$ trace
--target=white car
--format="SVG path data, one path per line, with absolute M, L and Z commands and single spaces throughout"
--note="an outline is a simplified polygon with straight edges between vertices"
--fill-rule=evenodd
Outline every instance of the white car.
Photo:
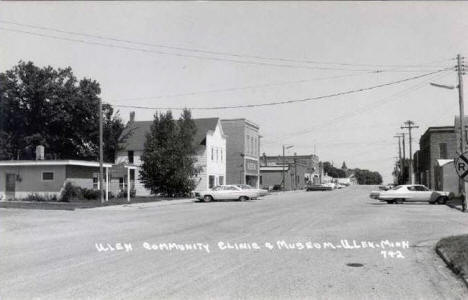
M 222 186 L 217 186 L 207 191 L 195 192 L 195 197 L 200 200 L 207 202 L 214 200 L 236 200 L 243 201 L 251 199 L 256 199 L 254 198 L 258 197 L 256 190 L 242 189 L 235 185 L 220 185 Z
M 246 184 L 236 184 L 236 186 L 242 189 L 246 189 L 248 190 L 255 191 L 257 193 L 257 197 L 261 197 L 266 195 L 269 194 L 268 190 L 264 189 L 258 189 Z
M 445 204 L 449 200 L 450 196 L 450 192 L 438 191 L 432 191 L 423 185 L 399 185 L 387 191 L 373 191 L 369 194 L 372 199 L 376 199 L 390 203 L 417 202 L 428 202 L 432 204 L 438 203 L 439 204 Z

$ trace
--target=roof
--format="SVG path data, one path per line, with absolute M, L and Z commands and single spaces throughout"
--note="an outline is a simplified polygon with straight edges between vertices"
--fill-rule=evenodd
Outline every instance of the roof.
M 9 160 L 7 161 L 0 161 L 0 166 L 54 166 L 71 165 L 76 166 L 95 167 L 99 167 L 99 162 L 93 161 L 71 160 Z M 112 163 L 103 163 L 104 167 L 108 168 L 112 167 Z
M 249 125 L 257 129 L 257 130 L 259 129 L 259 125 L 251 121 L 244 118 L 240 118 L 236 119 L 222 119 L 221 122 L 232 122 L 234 123 L 241 122 L 245 124 Z
M 151 124 L 152 126 L 153 121 L 135 121 L 127 125 L 122 134 L 123 137 L 128 134 L 131 129 L 132 132 L 127 139 L 123 146 L 127 150 L 143 150 L 146 139 L 146 134 L 150 132 Z M 218 118 L 204 118 L 200 119 L 193 119 L 194 122 L 197 129 L 193 142 L 195 146 L 204 145 L 206 137 L 206 135 L 210 130 L 214 131 L 215 130 L 219 120 Z

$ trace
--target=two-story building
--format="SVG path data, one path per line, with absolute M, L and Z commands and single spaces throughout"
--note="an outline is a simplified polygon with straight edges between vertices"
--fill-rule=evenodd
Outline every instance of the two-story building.
M 226 176 L 226 137 L 223 131 L 219 118 L 204 118 L 202 119 L 193 119 L 197 130 L 193 140 L 194 145 L 196 148 L 196 166 L 201 167 L 201 171 L 195 179 L 197 184 L 195 190 L 204 190 L 217 185 L 225 184 Z M 122 150 L 117 153 L 116 158 L 116 163 L 119 164 L 123 163 L 135 165 L 136 169 L 130 171 L 130 179 L 137 195 L 145 196 L 150 195 L 150 191 L 143 186 L 139 179 L 139 167 L 142 163 L 140 159 L 143 153 L 146 135 L 150 130 L 153 121 L 135 121 L 132 114 L 130 120 L 121 136 L 128 136 L 125 142 L 122 146 Z M 127 182 L 126 175 L 122 173 L 122 178 L 120 181 Z
M 259 126 L 249 120 L 243 119 L 223 119 L 221 121 L 224 132 L 227 136 L 227 149 L 226 184 L 248 184 L 254 187 L 259 187 L 259 171 L 260 173 L 259 164 L 260 142 Z
M 415 176 L 416 182 L 423 184 L 432 189 L 437 189 L 440 185 L 437 183 L 440 181 L 438 167 L 439 169 L 438 160 L 443 159 L 452 159 L 456 157 L 457 145 L 455 130 L 453 126 L 443 126 L 439 127 L 429 127 L 420 139 L 420 150 L 415 153 L 414 161 L 415 163 Z

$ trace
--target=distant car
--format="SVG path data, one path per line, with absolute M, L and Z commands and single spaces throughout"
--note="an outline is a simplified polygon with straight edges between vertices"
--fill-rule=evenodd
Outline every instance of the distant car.
M 306 191 L 328 191 L 333 190 L 333 187 L 329 185 L 323 184 L 312 184 L 307 186 Z
M 439 191 L 432 191 L 423 185 L 399 185 L 387 191 L 372 191 L 370 194 L 370 198 L 375 199 L 389 203 L 418 202 L 428 202 L 432 204 L 438 203 L 439 204 L 444 204 L 448 201 L 451 196 L 449 192 Z
M 195 192 L 195 196 L 196 198 L 205 202 L 209 202 L 213 200 L 236 200 L 243 201 L 251 199 L 258 197 L 258 193 L 254 190 L 242 189 L 235 185 L 221 185 L 208 190 L 199 192 Z
M 257 193 L 257 197 L 260 197 L 265 196 L 269 194 L 269 191 L 265 189 L 258 189 L 246 184 L 236 184 L 236 186 L 242 189 L 246 189 L 248 190 L 255 191 Z

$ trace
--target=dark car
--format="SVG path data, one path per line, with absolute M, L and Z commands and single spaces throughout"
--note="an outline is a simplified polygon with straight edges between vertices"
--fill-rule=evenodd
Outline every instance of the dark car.
M 333 189 L 332 186 L 328 185 L 320 184 L 311 184 L 313 185 L 308 185 L 306 189 L 308 191 L 329 191 Z

